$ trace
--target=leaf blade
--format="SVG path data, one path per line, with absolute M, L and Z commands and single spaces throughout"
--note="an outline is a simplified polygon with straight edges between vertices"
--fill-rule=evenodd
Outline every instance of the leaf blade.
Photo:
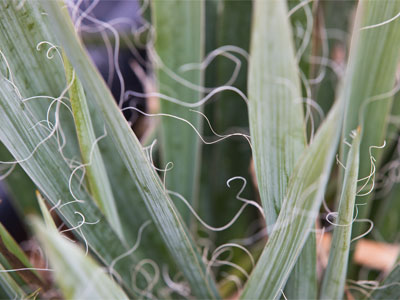
M 365 27 L 390 19 L 396 11 L 400 11 L 400 1 L 388 1 L 383 2 L 366 0 L 358 2 L 356 21 L 357 25 L 354 30 L 351 48 L 345 81 L 349 81 L 344 88 L 344 95 L 347 107 L 342 137 L 346 137 L 359 123 L 362 129 L 362 136 L 360 152 L 360 177 L 363 178 L 369 175 L 371 170 L 370 157 L 370 146 L 379 146 L 383 145 L 392 99 L 391 92 L 394 88 L 396 67 L 400 57 L 400 23 L 399 19 L 382 26 L 371 28 Z M 359 208 L 359 219 L 368 218 L 371 203 L 370 199 L 360 198 L 357 199 L 368 204 Z M 353 235 L 357 236 L 361 234 L 364 228 L 363 224 L 354 224 Z M 348 150 L 343 143 L 341 149 L 341 157 L 345 158 Z M 379 166 L 381 151 L 372 152 Z
M 33 99 L 18 106 L 21 100 L 7 80 L 2 80 L 0 85 L 2 105 L 6 106 L 6 115 L 2 114 L 1 121 L 5 124 L 0 130 L 2 137 L 7 139 L 7 148 L 17 160 L 31 159 L 21 164 L 24 170 L 38 186 L 37 187 L 52 205 L 57 207 L 74 200 L 70 192 L 76 192 L 79 199 L 85 201 L 85 218 L 92 221 L 101 220 L 96 226 L 82 226 L 82 233 L 74 231 L 82 241 L 87 240 L 89 249 L 106 265 L 110 265 L 114 259 L 127 252 L 130 245 L 135 245 L 140 227 L 151 218 L 139 196 L 136 187 L 131 184 L 129 174 L 111 137 L 106 137 L 99 143 L 113 186 L 113 191 L 118 199 L 118 210 L 124 221 L 124 233 L 126 243 L 119 238 L 109 224 L 104 221 L 103 215 L 92 201 L 91 197 L 75 176 L 70 180 L 72 168 L 67 158 L 80 157 L 78 144 L 73 141 L 76 137 L 73 120 L 66 109 L 66 114 L 58 115 L 64 134 L 68 137 L 61 152 L 61 144 L 53 136 L 38 148 L 32 157 L 30 157 L 33 150 L 49 133 L 36 123 L 45 119 L 50 102 L 44 97 L 59 97 L 66 85 L 63 66 L 55 51 L 53 60 L 47 59 L 44 41 L 50 45 L 57 45 L 57 40 L 50 30 L 51 24 L 42 7 L 42 1 L 25 1 L 21 7 L 11 1 L 2 1 L 0 5 L 0 48 L 3 54 L 0 66 L 1 72 L 12 78 L 22 97 L 43 96 L 45 99 Z M 124 264 L 120 263 L 115 266 L 115 271 L 123 278 L 123 282 L 130 291 L 131 281 L 129 266 L 135 264 L 142 259 L 149 257 L 158 263 L 168 263 L 170 269 L 174 271 L 174 266 L 153 224 L 151 223 L 141 241 L 141 246 L 135 253 L 124 258 Z M 73 227 L 82 220 L 74 211 L 80 211 L 81 207 L 75 203 L 56 210 L 67 227 Z M 95 103 L 88 103 L 97 128 L 96 135 L 104 134 L 104 118 Z M 41 129 L 31 136 L 32 128 Z M 30 201 L 34 201 L 34 188 L 30 190 L 33 197 Z M 10 117 L 10 123 L 2 119 Z M 7 162 L 15 159 L 7 157 Z M 119 187 L 122 181 L 127 184 Z M 9 60 L 7 64 L 3 64 L 5 59 Z M 104 242 L 110 246 L 104 248 Z M 16 118 L 20 122 L 12 122 Z M 42 45 L 38 51 L 38 45 Z
M 251 49 L 249 67 L 249 85 L 248 89 L 249 99 L 248 105 L 249 109 L 250 131 L 252 139 L 255 168 L 261 199 L 265 213 L 268 230 L 271 230 L 278 216 L 283 198 L 285 194 L 288 180 L 298 157 L 305 145 L 305 131 L 304 127 L 300 85 L 297 65 L 294 57 L 293 42 L 291 36 L 290 27 L 286 14 L 287 10 L 285 1 L 264 1 L 260 0 L 254 2 L 253 15 L 253 23 Z
M 360 158 L 359 152 L 361 135 L 360 137 L 360 126 L 356 131 L 350 151 L 348 154 L 343 188 L 338 211 L 337 225 L 334 230 L 330 251 L 328 265 L 323 280 L 321 294 L 321 299 L 339 299 L 343 297 L 346 278 L 351 239 L 351 234 L 355 202 L 357 191 L 358 173 Z
M 253 147 L 253 155 L 258 184 L 267 224 L 267 231 L 271 231 L 281 209 L 282 202 L 286 194 L 288 182 L 297 161 L 306 144 L 305 125 L 302 103 L 302 95 L 300 86 L 299 69 L 295 55 L 294 44 L 285 1 L 256 1 L 254 9 L 251 48 L 249 67 L 249 111 L 250 129 Z M 296 297 L 310 299 L 317 297 L 316 256 L 315 235 L 310 235 L 294 268 L 293 275 L 289 277 L 285 290 L 288 297 Z
M 92 92 L 111 129 L 115 143 L 119 145 L 119 151 L 127 164 L 129 173 L 141 196 L 170 253 L 191 285 L 192 292 L 199 297 L 218 298 L 218 292 L 212 279 L 206 275 L 206 270 L 199 253 L 185 225 L 171 200 L 166 193 L 159 178 L 146 158 L 138 140 L 123 117 L 121 112 L 115 104 L 109 90 L 88 58 L 86 53 L 79 42 L 72 24 L 66 11 L 61 10 L 58 1 L 45 1 L 43 4 L 53 23 L 53 28 L 65 50 L 69 59 L 82 80 L 83 87 Z
M 99 138 L 96 138 L 86 98 L 81 84 L 64 53 L 63 58 L 65 69 L 67 82 L 72 83 L 69 91 L 72 110 L 76 127 L 78 139 L 82 157 L 82 162 L 86 172 L 86 176 L 93 198 L 116 232 L 123 238 L 123 233 L 120 220 L 115 203 L 114 197 L 99 148 L 97 144 Z
M 306 241 L 317 216 L 323 197 L 331 166 L 339 139 L 343 108 L 343 102 L 339 99 L 320 128 L 312 144 L 302 154 L 293 172 L 289 183 L 286 197 L 276 224 L 268 240 L 264 250 L 243 291 L 240 299 L 255 298 L 275 299 L 281 291 Z

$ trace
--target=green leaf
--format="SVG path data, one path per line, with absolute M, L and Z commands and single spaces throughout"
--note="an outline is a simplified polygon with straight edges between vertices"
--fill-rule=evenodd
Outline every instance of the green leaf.
M 289 276 L 316 220 L 323 198 L 330 172 L 330 168 L 334 157 L 339 139 L 344 105 L 339 99 L 318 131 L 311 145 L 303 151 L 294 169 L 287 188 L 287 193 L 282 205 L 277 221 L 260 258 L 247 283 L 241 296 L 242 299 L 275 299 L 281 293 L 285 283 Z
M 45 251 L 49 259 L 51 267 L 54 269 L 56 280 L 62 291 L 66 299 L 129 299 L 124 292 L 110 276 L 106 274 L 105 270 L 96 263 L 91 257 L 87 256 L 83 250 L 66 239 L 54 229 L 45 227 L 44 224 L 35 219 L 33 223 L 39 240 Z
M 324 276 L 321 293 L 321 299 L 341 299 L 343 296 L 346 278 L 351 238 L 351 233 L 354 215 L 354 209 L 357 190 L 359 162 L 360 134 L 361 129 L 359 128 L 354 133 L 353 140 L 350 152 L 348 154 L 343 187 L 337 217 L 334 223 L 336 224 L 330 249 L 328 265 Z
M 211 298 L 217 298 L 218 294 L 213 280 L 206 274 L 206 270 L 196 246 L 180 216 L 162 184 L 160 179 L 150 164 L 145 155 L 138 140 L 131 130 L 129 125 L 116 105 L 108 89 L 78 40 L 73 26 L 66 10 L 62 10 L 58 1 L 47 1 L 43 2 L 49 17 L 52 21 L 52 27 L 82 82 L 87 94 L 89 90 L 102 111 L 110 129 L 115 143 L 118 145 L 118 149 L 126 164 L 131 178 L 146 206 L 171 255 L 175 260 L 176 264 L 183 273 L 191 286 L 191 291 L 196 297 Z
M 25 102 L 31 114 L 25 118 L 23 123 L 33 121 L 30 125 L 16 124 L 17 128 L 13 127 L 11 135 L 19 136 L 21 134 L 28 137 L 35 122 L 46 120 L 46 112 L 51 101 L 44 97 L 50 96 L 58 97 L 67 84 L 65 78 L 64 69 L 61 58 L 54 47 L 48 55 L 54 55 L 52 60 L 46 58 L 46 45 L 42 44 L 41 51 L 37 51 L 37 45 L 45 40 L 50 43 L 47 47 L 58 44 L 55 38 L 49 30 L 52 26 L 48 17 L 43 11 L 40 1 L 28 1 L 18 10 L 18 4 L 6 1 L 0 3 L 0 26 L 5 29 L 0 31 L 0 49 L 4 55 L 1 59 L 0 70 L 8 76 L 10 72 L 16 85 L 23 96 L 44 96 Z M 127 252 L 137 241 L 138 233 L 142 225 L 149 220 L 150 216 L 138 191 L 136 185 L 132 184 L 126 164 L 119 154 L 115 143 L 110 134 L 111 130 L 106 126 L 108 136 L 98 142 L 117 203 L 119 216 L 123 225 L 125 241 L 119 239 L 108 223 L 102 221 L 94 226 L 84 226 L 82 240 L 87 239 L 90 250 L 97 254 L 102 262 L 109 265 L 114 259 Z M 60 106 L 60 126 L 66 137 L 62 155 L 58 144 L 53 137 L 37 149 L 36 153 L 41 159 L 29 166 L 25 165 L 25 169 L 35 182 L 42 182 L 38 187 L 52 206 L 60 206 L 73 200 L 70 191 L 80 191 L 81 183 L 76 176 L 68 184 L 72 171 L 69 161 L 65 163 L 66 158 L 80 158 L 79 146 L 77 142 L 73 117 L 68 109 L 63 110 Z M 171 272 L 176 271 L 159 233 L 154 225 L 150 223 L 140 242 L 141 247 L 135 250 L 134 254 L 125 257 L 115 265 L 116 272 L 120 274 L 126 284 L 131 286 L 130 266 L 145 258 L 150 258 L 159 264 L 168 264 Z M 84 185 L 77 197 L 90 206 L 87 212 L 82 211 L 80 207 L 62 207 L 61 212 L 55 209 L 68 227 L 73 227 L 82 221 L 80 216 L 75 211 L 84 212 L 86 219 L 92 221 L 103 219 L 103 215 L 93 202 Z M 86 93 L 96 136 L 103 136 L 105 123 L 103 116 L 92 95 Z M 50 133 L 46 130 L 33 142 L 34 147 Z M 7 86 L 9 93 L 5 92 L 6 98 L 12 99 L 16 97 L 14 89 Z M 24 148 L 10 140 L 7 146 L 16 151 Z M 47 164 L 50 158 L 50 170 L 42 170 L 38 173 L 35 169 Z M 32 195 L 30 201 L 37 203 L 34 199 L 34 185 L 25 191 Z M 19 159 L 28 157 L 31 153 L 27 151 L 20 154 Z M 49 122 L 56 121 L 52 117 L 56 105 L 53 105 Z M 13 157 L 6 157 L 5 161 L 13 161 Z M 9 71 L 4 59 L 8 59 Z M 7 127 L 0 128 L 4 130 L 13 123 L 7 123 Z M 104 248 L 104 243 L 113 246 Z M 16 182 L 19 178 L 13 181 L 17 185 L 23 182 Z M 20 107 L 13 112 L 20 113 Z M 23 68 L 24 72 L 16 72 Z M 43 129 L 41 125 L 34 127 Z M 14 104 L 18 105 L 19 98 Z M 32 159 L 37 159 L 35 154 Z M 107 241 L 104 240 L 103 233 Z
M 22 7 L 10 0 L 1 1 L 0 8 L 0 63 L 2 73 L 13 82 L 21 95 L 26 97 L 35 96 L 49 96 L 58 97 L 66 86 L 62 62 L 54 45 L 54 39 L 48 31 L 49 25 L 48 18 L 44 15 L 39 1 L 26 1 Z M 63 155 L 68 158 L 79 155 L 79 150 L 72 118 L 68 110 L 62 104 L 59 109 L 59 123 L 62 124 L 63 136 L 59 143 L 64 142 Z M 52 99 L 42 97 L 29 100 L 30 110 L 41 120 L 47 120 L 48 109 Z M 56 106 L 54 102 L 49 121 L 54 124 L 56 120 L 52 117 Z
M 164 1 L 160 0 L 151 1 L 153 23 L 157 37 L 154 45 L 157 57 L 156 64 L 159 91 L 165 95 L 189 102 L 196 102 L 200 100 L 202 94 L 199 88 L 193 87 L 202 85 L 203 77 L 201 69 L 183 71 L 179 69 L 187 64 L 200 63 L 204 52 L 203 34 L 204 30 L 204 0 L 195 1 L 177 0 Z M 193 206 L 198 193 L 200 156 L 200 146 L 198 137 L 191 127 L 178 120 L 170 118 L 161 118 L 162 137 L 161 157 L 164 165 L 172 161 L 174 168 L 166 175 L 166 185 L 168 189 L 179 193 L 185 197 Z M 201 121 L 199 115 L 182 106 L 164 101 L 160 101 L 161 113 L 171 114 L 185 119 L 191 123 L 201 132 Z M 184 220 L 188 225 L 190 220 L 190 212 L 183 203 L 179 201 L 176 205 Z M 188 83 L 184 85 L 171 75 L 172 73 Z
M 268 230 L 271 231 L 277 219 L 287 187 L 287 183 L 294 166 L 305 145 L 305 136 L 300 85 L 297 66 L 294 56 L 294 50 L 290 27 L 287 17 L 286 1 L 265 1 L 259 0 L 254 2 L 254 8 L 251 49 L 249 67 L 249 85 L 248 89 L 250 130 L 252 141 L 254 162 L 261 199 L 265 214 Z
M 38 1 L 28 1 L 21 6 L 11 0 L 0 2 L 0 73 L 11 76 L 21 95 L 30 96 L 44 95 L 58 97 L 65 86 L 65 81 L 61 62 L 54 48 L 46 53 L 54 41 L 49 37 L 46 18 L 43 14 Z M 20 166 L 16 166 L 15 172 L 11 173 L 7 181 L 10 190 L 16 202 L 24 213 L 33 212 L 38 212 L 37 204 L 34 193 L 35 187 L 21 170 Z M 63 129 L 65 145 L 63 152 L 65 157 L 72 157 L 80 153 L 77 147 L 75 129 L 71 118 L 68 110 L 60 106 L 59 119 Z M 47 116 L 47 110 L 52 100 L 44 98 L 30 100 L 30 108 L 39 120 L 45 120 Z M 12 157 L 2 152 L 1 157 L 2 161 L 11 161 Z M 54 122 L 51 112 L 50 122 Z M 9 63 L 10 70 L 6 67 Z M 53 58 L 49 59 L 46 54 Z M 53 105 L 53 112 L 56 105 Z
M 86 177 L 89 184 L 91 195 L 116 232 L 123 238 L 121 224 L 115 203 L 114 197 L 99 148 L 97 144 L 99 138 L 96 138 L 85 95 L 81 84 L 64 53 L 63 58 L 67 81 L 71 86 L 69 90 L 70 100 L 78 137 Z
M 61 154 L 59 143 L 54 135 L 49 138 L 49 132 L 35 122 L 46 120 L 46 114 L 50 101 L 44 97 L 52 96 L 58 98 L 66 84 L 61 58 L 54 49 L 48 55 L 54 55 L 52 60 L 46 57 L 46 45 L 40 43 L 44 41 L 49 43 L 48 48 L 55 44 L 54 39 L 48 30 L 50 26 L 48 20 L 41 7 L 41 2 L 31 1 L 25 2 L 22 8 L 10 1 L 2 1 L 0 11 L 1 17 L 0 44 L 3 55 L 2 60 L 2 73 L 7 75 L 13 83 L 1 77 L 0 88 L 0 98 L 2 115 L 1 122 L 0 139 L 12 154 L 17 161 L 25 160 L 21 165 L 52 205 L 60 205 L 73 201 L 70 190 L 77 191 L 76 196 L 85 202 L 85 219 L 94 222 L 103 218 L 101 212 L 97 209 L 89 195 L 84 191 L 80 191 L 80 180 L 76 177 L 71 177 L 72 170 L 64 159 L 79 156 L 79 148 L 77 142 L 73 120 L 68 111 L 60 109 L 59 119 L 65 138 L 65 146 Z M 89 247 L 105 264 L 109 264 L 118 257 L 129 249 L 106 222 L 101 221 L 95 226 L 83 226 L 82 233 L 78 232 L 82 240 L 87 242 Z M 59 214 L 68 227 L 73 227 L 82 222 L 82 217 L 75 212 L 81 212 L 81 207 L 75 204 L 64 206 Z M 135 263 L 133 256 L 128 256 L 125 263 L 116 266 L 116 272 L 120 274 L 126 284 L 131 284 L 131 279 L 129 266 Z M 44 96 L 27 102 L 21 102 L 21 97 L 26 98 L 32 96 Z M 44 140 L 46 140 L 36 150 L 32 155 L 33 150 Z M 41 45 L 41 51 L 37 50 L 37 45 Z M 17 95 L 16 86 L 21 95 Z M 104 247 L 105 243 L 111 246 Z M 55 120 L 49 119 L 53 124 Z
M 267 224 L 267 229 L 271 231 L 277 219 L 283 201 L 287 191 L 287 186 L 295 164 L 304 148 L 306 142 L 301 92 L 298 67 L 294 51 L 293 39 L 285 1 L 256 1 L 254 9 L 249 77 L 249 116 L 256 175 Z M 285 290 L 288 297 L 315 298 L 317 294 L 316 283 L 316 259 L 315 236 L 310 234 L 310 240 L 307 242 Z M 308 278 L 307 283 L 303 278 Z
M 356 19 L 356 25 L 353 35 L 347 74 L 345 78 L 344 96 L 347 107 L 343 134 L 345 138 L 359 123 L 362 129 L 362 135 L 360 151 L 360 179 L 367 176 L 371 173 L 370 146 L 379 146 L 383 144 L 392 101 L 396 70 L 400 55 L 400 19 L 398 18 L 390 22 L 380 25 L 379 24 L 394 17 L 400 9 L 400 1 L 396 0 L 390 1 L 380 1 L 364 0 L 359 2 Z M 371 204 L 370 197 L 357 197 L 357 202 L 368 204 L 359 207 L 359 219 L 368 217 Z M 358 237 L 364 230 L 365 224 L 354 224 L 353 235 Z M 378 167 L 382 151 L 377 150 L 372 151 Z M 342 145 L 341 152 L 342 159 L 346 157 L 348 150 L 345 145 Z

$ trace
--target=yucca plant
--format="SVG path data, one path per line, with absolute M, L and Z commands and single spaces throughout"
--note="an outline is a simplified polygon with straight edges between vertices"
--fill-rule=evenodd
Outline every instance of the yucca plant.
M 152 0 L 149 7 L 146 0 L 137 11 L 142 15 L 139 28 L 118 29 L 127 19 L 122 17 L 106 21 L 99 19 L 93 11 L 98 2 L 44 0 L 6 1 L 0 2 L 0 153 L 2 178 L 29 230 L 29 240 L 19 245 L 4 226 L 0 226 L 0 296 L 5 299 L 105 299 L 168 298 L 207 299 L 231 298 L 250 299 L 355 299 L 398 299 L 400 295 L 398 252 L 399 231 L 398 122 L 399 111 L 396 76 L 400 57 L 400 0 L 363 0 L 338 4 L 347 22 L 328 26 L 338 12 L 334 2 L 269 0 L 240 1 L 220 0 Z M 107 48 L 109 69 L 118 78 L 119 94 L 115 98 L 86 52 L 85 45 L 103 40 Z M 139 48 L 145 51 L 149 59 L 130 66 L 142 80 L 144 92 L 126 90 L 119 60 L 119 51 L 125 47 L 137 56 Z M 151 123 L 144 134 L 134 130 L 122 112 L 135 111 Z M 358 255 L 367 249 L 366 242 L 393 250 Z M 128 103 L 130 95 L 148 103 L 146 112 Z M 390 256 L 388 264 L 365 262 L 369 254 L 379 259 Z M 352 38 L 339 38 L 340 43 L 333 43 L 346 29 L 348 25 Z M 159 110 L 152 111 L 151 100 L 160 103 Z

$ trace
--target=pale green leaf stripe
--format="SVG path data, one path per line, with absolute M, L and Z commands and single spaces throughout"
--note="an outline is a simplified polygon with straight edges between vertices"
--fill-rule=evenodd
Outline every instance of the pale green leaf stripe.
M 321 126 L 312 144 L 304 150 L 296 165 L 289 182 L 286 196 L 276 223 L 264 250 L 243 291 L 241 299 L 274 299 L 279 296 L 290 273 L 296 262 L 314 224 L 323 198 L 331 167 L 340 135 L 343 112 L 343 102 L 339 100 L 331 110 L 327 118 Z
M 78 40 L 72 23 L 66 10 L 61 10 L 59 1 L 44 1 L 43 4 L 49 17 L 52 21 L 54 31 L 78 74 L 86 91 L 90 91 L 104 115 L 111 129 L 115 143 L 126 163 L 133 182 L 137 187 L 155 224 L 177 265 L 183 273 L 190 284 L 192 293 L 199 298 L 218 298 L 218 293 L 214 281 L 205 273 L 206 269 L 196 246 L 177 210 L 163 187 L 160 179 L 146 158 L 139 142 L 116 105 L 110 92 L 96 69 L 87 56 L 87 54 Z
M 400 294 L 400 286 L 399 282 L 400 274 L 400 265 L 399 261 L 396 265 L 383 281 L 381 283 L 378 288 L 374 289 L 371 293 L 370 297 L 367 298 L 369 299 L 379 300 L 384 299 L 398 299 Z
M 40 210 L 42 214 L 46 227 L 56 230 L 57 230 L 57 227 L 45 203 L 45 201 L 41 195 L 39 191 L 36 191 L 36 196 L 39 203 Z
M 0 263 L 0 297 L 1 297 L 5 299 L 26 299 L 27 295 L 26 294 L 23 290 L 15 281 L 10 275 L 10 274 L 5 272 L 4 273 L 5 269 Z
M 287 183 L 294 166 L 305 145 L 305 136 L 300 85 L 297 66 L 294 56 L 294 48 L 287 13 L 286 0 L 271 1 L 255 0 L 253 11 L 253 23 L 249 65 L 249 85 L 248 89 L 249 103 L 249 113 L 250 131 L 252 139 L 254 162 L 261 199 L 265 213 L 268 231 L 272 230 L 280 210 L 283 199 L 282 195 L 286 193 Z
M 268 231 L 272 231 L 280 210 L 282 202 L 287 191 L 287 185 L 295 164 L 304 149 L 306 141 L 301 92 L 298 67 L 295 56 L 291 27 L 289 22 L 286 1 L 269 1 L 259 0 L 254 2 L 252 37 L 249 67 L 249 112 L 250 128 L 253 145 L 253 155 L 258 184 L 267 224 Z M 289 277 L 285 290 L 289 298 L 315 298 L 317 294 L 316 283 L 316 259 L 315 236 L 311 234 L 298 261 L 293 270 L 293 275 Z
M 95 135 L 91 118 L 85 95 L 81 84 L 63 51 L 63 58 L 67 82 L 72 83 L 69 90 L 70 100 L 80 148 L 82 158 L 82 162 L 85 166 L 85 175 L 87 179 L 92 197 L 108 220 L 115 231 L 123 238 L 123 234 L 120 220 L 118 214 L 113 193 L 110 184 L 99 148 L 97 144 L 98 140 Z
M 187 64 L 200 63 L 203 57 L 204 49 L 203 33 L 205 28 L 204 23 L 204 0 L 189 1 L 185 0 L 156 0 L 151 2 L 152 6 L 152 18 L 156 33 L 155 50 L 163 65 L 156 63 L 159 91 L 164 94 L 188 102 L 197 102 L 201 97 L 202 93 L 197 89 L 186 86 L 171 77 L 170 72 L 174 72 L 192 85 L 201 86 L 203 81 L 203 72 L 200 68 L 183 72 L 178 69 Z M 161 118 L 161 156 L 163 164 L 173 162 L 173 169 L 169 171 L 166 177 L 166 185 L 168 189 L 180 193 L 193 205 L 198 196 L 200 151 L 199 138 L 190 126 L 184 125 L 181 121 L 170 118 Z M 161 112 L 181 117 L 189 121 L 201 132 L 201 120 L 199 114 L 192 112 L 186 107 L 164 101 L 160 101 Z M 183 202 L 177 202 L 176 206 L 188 225 L 192 215 Z
M 354 215 L 354 208 L 357 189 L 359 162 L 360 154 L 359 156 L 360 140 L 360 127 L 353 133 L 355 134 L 350 151 L 348 154 L 343 187 L 338 211 L 338 215 L 335 221 L 335 227 L 329 255 L 328 265 L 323 280 L 321 294 L 321 299 L 342 299 L 343 295 L 346 278 L 351 238 L 351 234 Z
M 44 249 L 46 254 L 49 259 L 50 265 L 54 270 L 56 280 L 62 292 L 66 299 L 129 299 L 119 285 L 106 274 L 104 269 L 97 264 L 90 256 L 86 256 L 84 251 L 66 239 L 59 233 L 55 230 L 45 227 L 43 223 L 34 218 L 33 222 L 37 236 Z
M 400 10 L 400 0 L 383 1 L 361 0 L 357 11 L 356 22 L 359 27 L 354 31 L 348 66 L 348 75 L 345 80 L 344 95 L 347 107 L 344 125 L 343 137 L 347 137 L 351 130 L 360 125 L 362 129 L 362 137 L 360 151 L 360 167 L 359 174 L 361 179 L 370 174 L 370 167 L 369 146 L 381 146 L 385 136 L 392 100 L 395 78 L 395 74 L 400 55 L 400 17 L 386 24 L 372 28 L 358 29 L 363 27 L 378 24 L 394 17 Z M 359 218 L 368 217 L 371 202 L 364 197 L 358 199 L 368 205 L 359 207 Z M 353 235 L 357 236 L 362 233 L 365 224 L 357 223 L 353 229 Z M 382 150 L 373 150 L 373 154 L 376 159 L 378 165 Z M 348 149 L 342 144 L 341 155 L 342 159 L 346 157 Z

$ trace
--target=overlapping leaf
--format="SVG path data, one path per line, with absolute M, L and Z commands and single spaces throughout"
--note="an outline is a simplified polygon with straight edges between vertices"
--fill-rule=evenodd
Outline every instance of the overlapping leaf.
M 137 187 L 139 195 L 143 200 L 150 215 L 176 264 L 183 273 L 190 284 L 192 293 L 199 297 L 213 298 L 218 297 L 214 282 L 205 272 L 205 268 L 198 251 L 183 221 L 166 192 L 158 176 L 148 160 L 139 142 L 122 115 L 104 82 L 91 62 L 82 46 L 77 39 L 75 31 L 66 10 L 61 9 L 60 3 L 53 1 L 47 1 L 43 3 L 52 22 L 54 31 L 65 50 L 68 57 L 82 81 L 83 86 L 86 92 L 90 92 L 103 113 L 111 132 L 110 132 L 121 156 L 123 157 L 133 184 Z

